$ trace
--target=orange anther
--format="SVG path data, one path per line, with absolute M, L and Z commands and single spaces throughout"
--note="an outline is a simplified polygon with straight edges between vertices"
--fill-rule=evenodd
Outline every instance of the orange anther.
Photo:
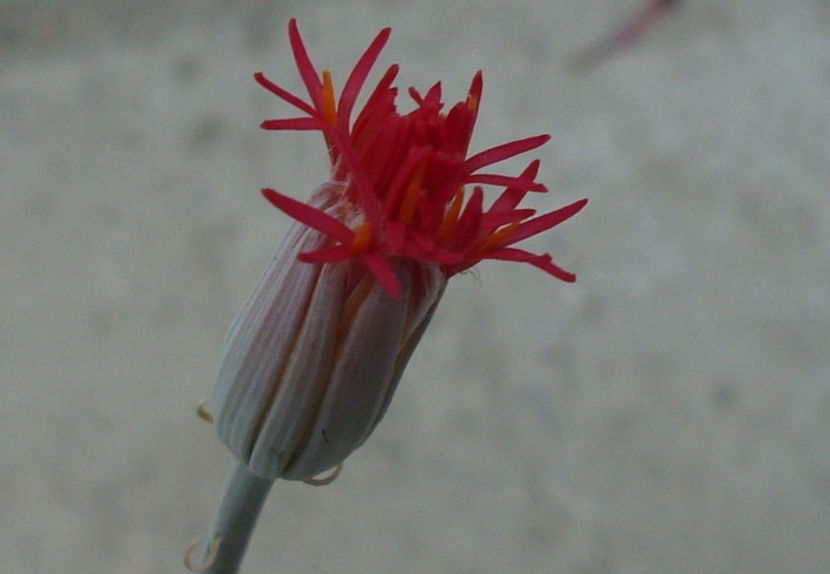
M 472 94 L 468 94 L 465 102 L 467 107 L 470 111 L 474 111 L 477 109 L 479 101 L 477 97 Z
M 424 174 L 426 170 L 426 165 L 422 164 L 416 171 L 406 188 L 399 210 L 398 218 L 401 223 L 408 224 L 413 216 L 423 181 Z
M 521 222 L 516 221 L 495 231 L 486 237 L 476 246 L 475 251 L 480 253 L 487 251 L 496 246 L 509 236 Z
M 323 70 L 322 73 L 323 81 L 321 98 L 322 96 L 322 112 L 324 121 L 331 125 L 336 125 L 337 121 L 337 114 L 336 110 L 333 85 L 330 70 Z
M 357 229 L 356 231 L 350 247 L 351 251 L 356 254 L 365 253 L 370 245 L 372 233 L 371 224 L 367 221 L 364 220 Z
M 437 231 L 437 240 L 444 240 L 455 228 L 457 223 L 464 197 L 464 190 L 463 186 L 459 186 L 454 195 L 451 203 Z

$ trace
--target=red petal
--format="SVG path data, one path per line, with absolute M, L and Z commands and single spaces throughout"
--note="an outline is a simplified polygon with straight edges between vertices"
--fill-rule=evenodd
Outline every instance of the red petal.
M 470 174 L 483 167 L 491 164 L 496 163 L 536 148 L 547 142 L 550 138 L 548 134 L 544 134 L 510 142 L 485 150 L 474 155 L 467 159 L 464 164 L 464 173 Z
M 535 209 L 526 208 L 507 211 L 492 212 L 492 210 L 485 213 L 482 216 L 480 227 L 480 231 L 487 233 L 499 227 L 526 219 L 535 215 Z
M 515 187 L 510 187 L 503 192 L 499 197 L 491 206 L 488 212 L 492 213 L 514 209 L 519 204 L 526 194 L 527 190 Z M 519 179 L 535 180 L 541 162 L 538 159 L 531 162 L 525 170 L 520 174 Z
M 322 107 L 321 102 L 321 83 L 317 72 L 309 57 L 302 40 L 295 18 L 292 18 L 289 22 L 289 40 L 296 64 L 300 75 L 311 97 L 315 109 L 319 111 Z
M 409 146 L 406 156 L 395 169 L 395 175 L 388 184 L 384 201 L 387 216 L 397 212 L 403 195 L 418 166 L 424 163 L 431 153 L 431 149 Z
M 347 134 L 341 130 L 335 128 L 331 132 L 338 149 L 341 153 L 358 192 L 361 206 L 370 224 L 375 228 L 380 228 L 380 208 L 378 198 L 374 191 L 374 188 L 353 148 L 350 143 Z
M 437 82 L 432 86 L 430 87 L 423 99 L 423 103 L 431 105 L 435 105 L 440 107 L 444 105 L 441 102 L 441 82 Z
M 573 203 L 520 224 L 504 241 L 501 246 L 507 246 L 551 228 L 568 219 L 580 211 L 587 203 L 588 199 L 582 199 Z
M 272 130 L 292 130 L 296 131 L 313 130 L 321 130 L 327 127 L 326 123 L 314 117 L 307 118 L 295 118 L 275 119 L 263 121 L 260 125 L 261 129 Z
M 552 258 L 548 254 L 540 255 L 534 254 L 523 250 L 512 248 L 501 248 L 486 254 L 482 259 L 489 259 L 519 262 L 526 262 L 541 269 L 565 282 L 573 282 L 577 279 L 575 275 L 559 267 L 552 262 Z
M 547 188 L 544 184 L 523 178 L 496 174 L 473 174 L 464 178 L 465 183 L 477 183 L 489 185 L 503 186 L 507 186 L 518 189 L 529 191 L 546 192 Z
M 482 215 L 483 192 L 481 187 L 475 187 L 473 192 L 465 207 L 453 233 L 454 236 L 450 242 L 451 246 L 463 251 L 468 247 L 467 244 L 475 238 L 478 233 Z
M 465 139 L 462 143 L 461 153 L 466 157 L 468 150 L 473 130 L 477 117 L 480 105 L 483 85 L 483 73 L 479 70 L 473 77 L 470 88 L 468 91 L 468 98 L 464 105 L 471 106 L 471 117 L 468 130 L 465 135 Z
M 396 253 L 401 250 L 405 242 L 406 230 L 404 225 L 392 220 L 387 220 L 386 225 L 386 240 L 388 248 L 391 253 Z
M 391 32 L 391 28 L 384 28 L 375 38 L 356 64 L 343 87 L 338 104 L 338 112 L 340 127 L 348 131 L 350 115 L 358 95 L 367 77 L 377 58 L 388 40 Z
M 432 239 L 419 234 L 413 236 L 411 240 L 404 245 L 400 252 L 401 255 L 408 258 L 434 262 L 451 267 L 459 264 L 465 260 L 464 254 L 438 247 Z
M 476 110 L 479 108 L 483 86 L 483 75 L 480 70 L 475 74 L 470 87 L 468 91 L 468 95 L 475 99 L 475 104 L 472 109 Z
M 355 233 L 341 222 L 333 217 L 322 211 L 284 195 L 272 189 L 262 189 L 263 196 L 276 207 L 294 219 L 335 239 L 343 244 L 350 245 Z
M 379 104 L 382 100 L 386 99 L 390 100 L 390 106 L 394 111 L 394 97 L 396 92 L 396 88 L 392 88 L 391 86 L 399 70 L 399 66 L 393 63 L 378 83 L 361 111 L 355 124 L 355 128 L 353 131 L 357 132 L 357 126 L 362 116 L 373 111 Z
M 317 116 L 316 110 L 311 106 L 296 96 L 285 90 L 272 82 L 260 72 L 258 72 L 253 75 L 257 83 L 281 99 L 312 116 Z
M 378 254 L 369 253 L 361 256 L 362 261 L 378 280 L 384 289 L 391 297 L 396 298 L 400 295 L 400 283 L 394 270 L 388 261 Z

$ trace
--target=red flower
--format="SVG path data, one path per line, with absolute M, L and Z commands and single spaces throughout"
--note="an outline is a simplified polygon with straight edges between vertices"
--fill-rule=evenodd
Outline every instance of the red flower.
M 575 276 L 554 264 L 549 254 L 535 254 L 513 247 L 515 243 L 546 230 L 573 216 L 587 204 L 587 198 L 537 217 L 534 210 L 518 207 L 527 192 L 547 192 L 545 185 L 535 181 L 540 161 L 534 159 L 518 177 L 482 172 L 483 168 L 544 145 L 550 136 L 540 135 L 509 142 L 468 156 L 468 149 L 481 99 L 482 73 L 475 74 L 466 98 L 444 113 L 439 82 L 422 95 L 413 88 L 408 91 L 417 107 L 402 116 L 395 107 L 397 89 L 392 85 L 399 68 L 394 64 L 384 74 L 353 122 L 351 116 L 360 90 L 391 32 L 388 28 L 381 31 L 355 65 L 337 98 L 328 69 L 318 74 L 306 51 L 294 18 L 288 28 L 290 43 L 300 76 L 307 89 L 310 103 L 269 81 L 261 72 L 254 75 L 257 83 L 304 113 L 299 117 L 264 121 L 261 127 L 271 130 L 321 130 L 329 150 L 332 180 L 340 185 L 326 187 L 331 195 L 318 206 L 307 205 L 271 189 L 261 190 L 266 199 L 289 216 L 331 239 L 324 247 L 298 255 L 300 261 L 322 263 L 359 258 L 391 295 L 397 296 L 401 288 L 392 261 L 401 258 L 436 263 L 448 278 L 486 259 L 527 262 L 562 280 L 572 282 Z M 482 185 L 505 187 L 500 196 L 485 210 Z

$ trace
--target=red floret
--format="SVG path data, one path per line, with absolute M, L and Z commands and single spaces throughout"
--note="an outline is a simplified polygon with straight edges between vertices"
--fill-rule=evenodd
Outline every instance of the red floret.
M 466 157 L 480 103 L 483 83 L 481 71 L 474 76 L 466 98 L 444 113 L 439 82 L 422 95 L 413 88 L 408 91 L 417 107 L 403 116 L 396 109 L 397 88 L 392 85 L 399 67 L 392 65 L 382 77 L 353 122 L 350 118 L 360 91 L 391 33 L 388 27 L 379 33 L 351 71 L 336 102 L 330 72 L 317 73 L 304 45 L 294 18 L 289 23 L 289 41 L 300 76 L 311 100 L 306 102 L 257 73 L 254 78 L 263 87 L 304 114 L 299 117 L 263 121 L 264 130 L 321 130 L 331 157 L 331 179 L 342 184 L 342 203 L 359 216 L 346 221 L 268 188 L 262 194 L 281 211 L 333 239 L 332 246 L 299 255 L 301 260 L 311 262 L 332 262 L 359 257 L 391 294 L 397 294 L 399 286 L 389 261 L 394 258 L 409 258 L 437 263 L 449 277 L 487 259 L 527 262 L 562 280 L 572 282 L 576 276 L 555 265 L 548 254 L 537 255 L 511 246 L 519 241 L 542 232 L 577 214 L 587 202 L 587 198 L 534 218 L 535 210 L 517 208 L 527 192 L 547 192 L 544 185 L 535 181 L 539 163 L 536 159 L 518 176 L 480 172 L 483 168 L 532 150 L 548 142 L 549 135 L 539 135 L 502 144 Z M 483 185 L 506 188 L 487 210 L 483 210 Z M 474 184 L 469 195 L 465 186 Z

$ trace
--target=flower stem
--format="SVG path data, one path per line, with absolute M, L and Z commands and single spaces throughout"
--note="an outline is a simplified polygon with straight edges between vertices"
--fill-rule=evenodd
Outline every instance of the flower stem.
M 260 478 L 251 473 L 245 464 L 237 461 L 229 474 L 223 495 L 207 537 L 203 542 L 201 552 L 201 567 L 190 564 L 190 550 L 185 557 L 185 563 L 192 571 L 210 574 L 236 574 L 242 561 L 246 547 L 274 479 Z

